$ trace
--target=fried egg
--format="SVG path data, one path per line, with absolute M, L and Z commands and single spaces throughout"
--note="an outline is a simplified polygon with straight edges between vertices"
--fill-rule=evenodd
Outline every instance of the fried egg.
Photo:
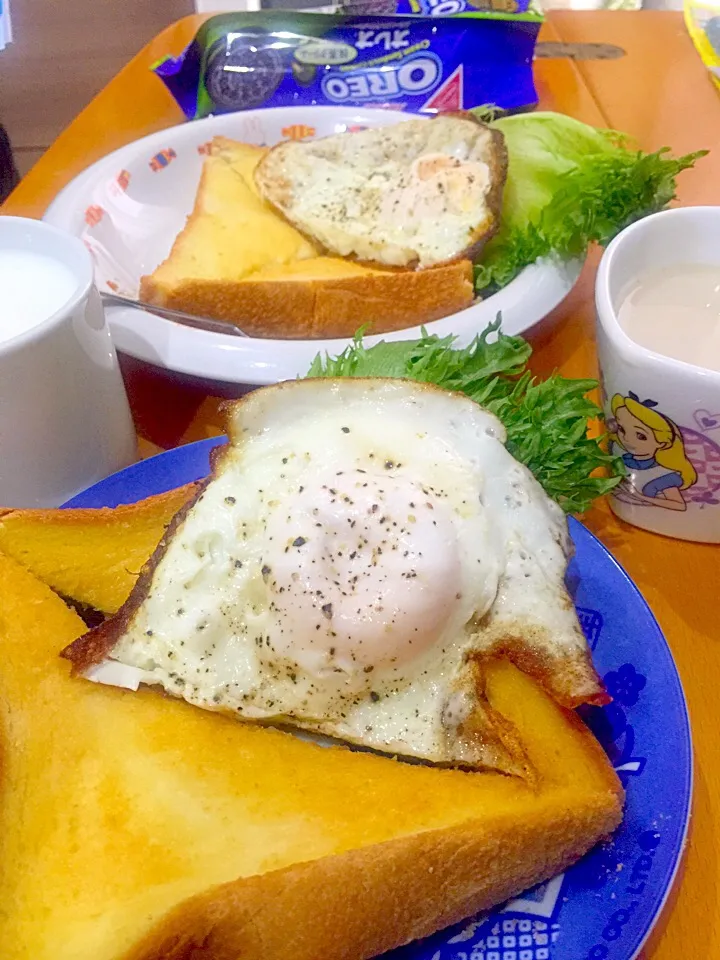
M 505 431 L 498 419 L 464 396 L 406 380 L 348 379 L 297 380 L 258 390 L 227 407 L 228 445 L 216 456 L 211 479 L 186 511 L 178 515 L 123 610 L 70 647 L 64 654 L 92 679 L 131 686 L 149 683 L 204 709 L 225 711 L 245 720 L 289 724 L 377 750 L 441 763 L 493 767 L 515 772 L 522 768 L 522 750 L 483 697 L 482 664 L 487 657 L 506 655 L 537 677 L 560 702 L 571 705 L 603 695 L 563 580 L 570 546 L 564 514 L 504 446 Z
M 254 178 L 262 195 L 309 238 L 336 255 L 397 267 L 427 267 L 475 255 L 497 227 L 507 164 L 503 135 L 469 116 L 448 114 L 350 133 L 344 133 L 314 141 L 289 141 L 274 147 L 258 165 Z

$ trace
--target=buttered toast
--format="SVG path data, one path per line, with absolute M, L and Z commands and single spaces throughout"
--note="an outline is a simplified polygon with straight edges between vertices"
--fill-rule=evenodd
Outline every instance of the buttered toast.
M 573 714 L 558 707 L 530 680 L 507 663 L 497 662 L 488 671 L 488 695 L 494 707 L 516 725 L 538 777 L 534 788 L 518 778 L 413 765 L 340 747 L 324 748 L 279 731 L 236 723 L 146 691 L 135 693 L 74 680 L 57 652 L 85 629 L 81 622 L 48 588 L 13 561 L 0 555 L 0 695 L 3 765 L 0 787 L 0 955 L 5 960 L 192 960 L 363 960 L 486 908 L 563 869 L 618 824 L 623 791 L 600 746 Z
M 114 613 L 127 598 L 143 566 L 157 546 L 174 514 L 185 505 L 198 486 L 191 483 L 132 504 L 100 509 L 19 509 L 0 511 L 0 551 L 15 559 L 62 596 L 107 614 Z
M 472 266 L 468 259 L 421 272 L 371 268 L 348 260 L 326 256 L 260 197 L 254 178 L 255 168 L 267 150 L 216 136 L 206 157 L 194 209 L 167 258 L 151 275 L 141 278 L 140 297 L 144 301 L 234 323 L 253 336 L 287 338 L 350 337 L 366 323 L 375 334 L 429 322 L 469 306 L 473 299 Z

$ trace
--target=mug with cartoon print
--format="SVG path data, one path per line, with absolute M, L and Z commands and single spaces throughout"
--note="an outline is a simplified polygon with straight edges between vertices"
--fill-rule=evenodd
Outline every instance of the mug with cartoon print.
M 627 475 L 615 492 L 617 498 L 633 504 L 648 505 L 659 509 L 687 510 L 686 491 L 697 483 L 698 474 L 686 453 L 682 433 L 672 420 L 657 410 L 657 403 L 652 400 L 641 401 L 631 392 L 626 397 L 618 393 L 613 396 L 610 403 L 611 417 L 608 422 L 609 436 L 613 452 L 619 453 L 627 471 Z
M 671 537 L 709 543 L 720 543 L 720 373 L 650 351 L 630 339 L 618 322 L 618 312 L 630 283 L 650 267 L 664 268 L 678 262 L 707 262 L 708 255 L 720 264 L 720 208 L 677 208 L 647 218 L 626 229 L 610 244 L 601 261 L 596 284 L 597 341 L 603 406 L 612 451 L 621 458 L 627 474 L 610 496 L 610 507 L 618 517 L 639 527 Z

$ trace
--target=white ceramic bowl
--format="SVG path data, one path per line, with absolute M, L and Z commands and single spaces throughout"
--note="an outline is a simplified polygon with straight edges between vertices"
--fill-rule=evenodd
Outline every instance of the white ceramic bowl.
M 218 134 L 258 144 L 273 144 L 291 135 L 291 128 L 306 127 L 309 136 L 324 136 L 358 126 L 382 126 L 406 121 L 415 115 L 395 111 L 336 107 L 294 107 L 257 110 L 208 118 L 165 130 L 127 145 L 89 168 L 61 192 L 44 215 L 46 220 L 82 238 L 94 256 L 97 286 L 137 297 L 140 275 L 151 272 L 165 257 L 192 208 L 202 165 L 204 145 Z M 209 380 L 262 385 L 304 374 L 318 351 L 337 353 L 346 346 L 347 340 L 288 341 L 228 336 L 184 327 L 134 308 L 110 307 L 107 312 L 116 346 L 125 353 L 164 368 Z M 582 264 L 551 262 L 533 264 L 498 294 L 455 314 L 427 325 L 427 331 L 441 335 L 456 334 L 463 346 L 502 312 L 504 332 L 516 334 L 528 330 L 561 302 L 575 284 Z M 416 327 L 368 339 L 368 342 L 416 338 L 421 331 Z
M 613 448 L 626 462 L 628 477 L 609 500 L 616 515 L 636 526 L 677 538 L 720 544 L 720 373 L 657 354 L 633 342 L 618 324 L 618 310 L 632 283 L 645 272 L 679 264 L 710 264 L 720 266 L 720 207 L 686 207 L 660 212 L 630 226 L 611 243 L 602 259 L 597 276 L 596 293 L 598 350 L 605 410 L 611 432 L 619 410 L 641 434 L 625 447 L 618 436 Z M 673 487 L 672 499 L 663 491 Z

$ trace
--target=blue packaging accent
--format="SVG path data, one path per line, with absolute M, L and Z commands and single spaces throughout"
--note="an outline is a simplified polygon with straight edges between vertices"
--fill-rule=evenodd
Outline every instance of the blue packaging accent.
M 385 12 L 394 12 L 398 14 L 411 14 L 427 16 L 448 16 L 466 13 L 474 14 L 483 12 L 505 14 L 516 14 L 531 13 L 535 11 L 534 0 L 390 0 L 395 10 Z M 349 0 L 344 4 L 340 4 L 344 12 L 360 13 L 357 0 Z M 375 0 L 359 0 L 365 8 L 364 13 L 381 13 L 384 11 L 374 9 Z M 378 0 L 381 4 L 385 0 Z
M 461 110 L 488 104 L 508 113 L 531 108 L 538 102 L 532 74 L 532 61 L 541 19 L 533 14 L 477 14 L 470 16 L 363 16 L 289 13 L 282 11 L 221 15 L 206 22 L 181 57 L 162 60 L 154 68 L 189 118 L 268 106 L 327 105 L 354 105 L 433 113 Z

